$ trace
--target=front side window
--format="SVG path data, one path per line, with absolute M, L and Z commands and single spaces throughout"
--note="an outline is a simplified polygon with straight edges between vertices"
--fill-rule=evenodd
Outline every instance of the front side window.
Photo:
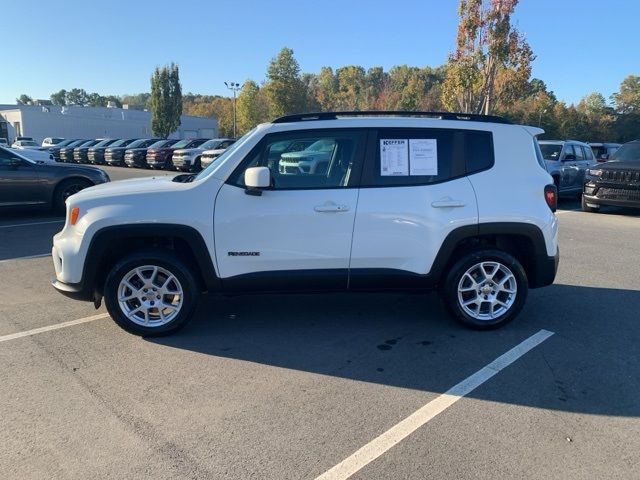
M 573 145 L 565 145 L 564 150 L 563 158 L 565 161 L 568 160 L 572 161 L 576 159 L 576 156 L 574 150 Z
M 231 176 L 229 183 L 244 187 L 244 173 L 247 168 L 261 166 L 270 168 L 272 180 L 273 189 L 307 189 L 344 188 L 355 184 L 361 164 L 361 159 L 365 136 L 365 132 L 358 130 L 318 130 L 314 131 L 295 132 L 267 135 L 245 159 Z
M 591 148 L 587 146 L 583 146 L 585 160 L 594 160 L 594 156 L 592 151 Z
M 576 160 L 580 161 L 584 160 L 584 157 L 582 149 L 580 145 L 574 145 L 574 149 L 576 158 Z

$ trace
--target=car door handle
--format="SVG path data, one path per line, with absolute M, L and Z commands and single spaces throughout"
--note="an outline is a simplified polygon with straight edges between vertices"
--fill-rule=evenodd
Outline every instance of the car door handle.
M 345 212 L 349 210 L 349 205 L 337 204 L 333 202 L 327 202 L 324 204 L 315 206 L 314 209 L 317 212 L 323 213 L 332 212 Z
M 442 200 L 431 202 L 431 206 L 435 208 L 449 208 L 464 207 L 466 204 L 463 202 L 457 200 L 449 199 L 445 199 L 447 200 Z

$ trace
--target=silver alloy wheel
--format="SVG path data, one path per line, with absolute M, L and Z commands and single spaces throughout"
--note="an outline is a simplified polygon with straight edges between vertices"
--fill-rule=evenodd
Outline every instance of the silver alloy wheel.
M 493 261 L 485 261 L 471 266 L 462 276 L 458 285 L 458 301 L 464 312 L 476 320 L 489 321 L 496 319 L 505 314 L 514 304 L 517 294 L 517 281 L 511 270 L 501 263 Z
M 130 271 L 121 279 L 117 292 L 120 309 L 128 319 L 137 324 L 146 327 L 159 327 L 171 322 L 179 313 L 183 305 L 184 297 L 182 286 L 176 276 L 162 267 L 151 265 L 143 265 Z

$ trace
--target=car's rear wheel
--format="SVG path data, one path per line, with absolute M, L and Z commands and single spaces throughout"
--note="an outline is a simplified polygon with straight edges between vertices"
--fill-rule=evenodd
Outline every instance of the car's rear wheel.
M 581 207 L 582 211 L 592 213 L 596 213 L 600 211 L 600 206 L 589 206 L 586 201 L 583 194 L 582 194 L 581 199 Z
M 79 178 L 76 179 L 69 179 L 62 182 L 58 185 L 54 193 L 53 204 L 54 210 L 58 213 L 65 213 L 65 202 L 70 196 L 92 185 L 89 181 Z
M 450 269 L 443 286 L 444 297 L 447 307 L 457 320 L 466 326 L 477 329 L 492 329 L 502 326 L 515 318 L 524 306 L 528 291 L 528 281 L 522 265 L 512 255 L 499 250 L 488 249 L 474 251 L 464 256 Z
M 199 291 L 196 280 L 188 267 L 167 252 L 160 250 L 151 250 L 134 253 L 114 265 L 107 277 L 104 289 L 105 304 L 110 315 L 118 325 L 130 333 L 146 336 L 156 336 L 170 334 L 182 328 L 192 318 L 199 296 Z

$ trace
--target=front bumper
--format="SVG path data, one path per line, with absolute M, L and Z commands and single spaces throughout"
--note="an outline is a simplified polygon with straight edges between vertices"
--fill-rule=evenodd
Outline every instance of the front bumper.
M 127 166 L 136 167 L 146 167 L 147 165 L 144 156 L 133 157 L 129 156 L 124 158 L 125 163 Z
M 52 286 L 60 293 L 67 297 L 75 300 L 88 301 L 94 301 L 93 292 L 90 292 L 85 289 L 82 284 L 68 284 L 60 281 L 54 278 L 51 282 Z
M 615 184 L 604 182 L 595 182 L 591 181 L 584 184 L 583 195 L 585 203 L 589 205 L 597 205 L 636 208 L 640 208 L 640 185 L 636 184 Z

